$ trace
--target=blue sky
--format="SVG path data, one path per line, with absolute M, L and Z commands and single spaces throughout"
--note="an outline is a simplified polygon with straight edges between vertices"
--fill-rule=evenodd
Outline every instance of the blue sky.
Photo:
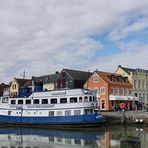
M 93 71 L 96 69 L 104 71 L 114 72 L 117 68 L 119 64 L 126 67 L 148 69 L 148 0 L 105 0 L 107 1 L 101 0 L 44 0 L 8 0 L 6 1 L 0 1 L 0 68 L 0 83 L 5 82 L 9 83 L 14 77 L 22 77 L 21 75 L 25 69 L 27 78 L 33 76 L 37 76 L 55 73 L 55 71 L 60 71 L 64 68 L 74 69 L 88 71 L 88 70 Z

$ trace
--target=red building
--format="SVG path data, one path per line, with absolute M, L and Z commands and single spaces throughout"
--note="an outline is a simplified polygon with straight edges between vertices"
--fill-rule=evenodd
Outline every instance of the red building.
M 131 96 L 132 84 L 129 82 L 127 77 L 124 77 L 120 75 L 112 73 L 99 71 L 95 71 L 85 84 L 84 88 L 93 89 L 97 91 L 98 105 L 101 111 L 102 110 L 110 110 L 119 109 L 121 103 L 124 103 L 126 109 L 131 110 L 129 109 L 133 109 L 136 99 L 134 96 Z

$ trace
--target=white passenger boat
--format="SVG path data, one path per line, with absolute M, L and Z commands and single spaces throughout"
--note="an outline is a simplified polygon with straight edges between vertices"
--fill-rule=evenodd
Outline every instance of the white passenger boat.
M 45 125 L 53 127 L 53 126 L 60 127 L 72 127 L 72 126 L 76 127 L 95 126 L 99 126 L 101 122 L 105 121 L 103 116 L 100 114 L 95 112 L 96 104 L 96 96 L 94 92 L 89 90 L 81 89 L 69 89 L 65 90 L 50 91 L 40 92 L 34 92 L 27 98 L 14 98 L 2 97 L 0 101 L 0 123 L 10 124 L 17 125 Z

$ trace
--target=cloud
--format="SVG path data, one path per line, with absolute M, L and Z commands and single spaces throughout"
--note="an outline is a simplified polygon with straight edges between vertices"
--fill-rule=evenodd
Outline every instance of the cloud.
M 133 43 L 124 44 L 123 40 L 133 33 L 143 31 L 147 28 L 148 24 L 147 20 L 148 16 L 148 1 L 146 0 L 138 1 L 140 0 L 118 0 L 120 1 L 112 0 L 108 1 L 100 0 L 92 0 L 94 1 L 86 0 L 41 0 L 8 0 L 6 1 L 0 1 L 0 54 L 0 82 L 4 81 L 8 82 L 12 80 L 13 77 L 20 77 L 21 73 L 25 70 L 31 78 L 32 75 L 42 75 L 52 73 L 63 68 L 79 69 L 83 70 L 92 69 L 100 66 L 107 70 L 113 69 L 117 65 L 116 62 L 128 65 L 128 63 L 123 61 L 121 56 L 126 55 L 126 61 L 130 61 L 131 52 L 131 44 Z M 95 39 L 91 36 L 96 36 L 104 34 L 106 32 L 106 38 L 119 49 L 121 53 L 116 54 L 109 57 L 99 57 L 97 56 L 101 50 L 109 51 L 103 47 L 107 47 L 100 39 Z M 138 46 L 140 50 L 143 47 L 139 46 Z M 126 52 L 122 51 L 126 48 Z M 142 46 L 147 48 L 147 45 Z

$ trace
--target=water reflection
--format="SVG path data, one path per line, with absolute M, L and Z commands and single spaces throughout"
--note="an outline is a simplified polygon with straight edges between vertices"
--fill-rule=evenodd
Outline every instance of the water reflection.
M 147 148 L 148 142 L 148 128 L 125 127 L 124 127 L 115 127 L 111 128 L 106 128 L 88 129 L 84 131 L 76 130 L 56 130 L 46 129 L 16 128 L 0 128 L 0 148 L 63 148 L 71 148 L 69 147 L 76 148 Z

